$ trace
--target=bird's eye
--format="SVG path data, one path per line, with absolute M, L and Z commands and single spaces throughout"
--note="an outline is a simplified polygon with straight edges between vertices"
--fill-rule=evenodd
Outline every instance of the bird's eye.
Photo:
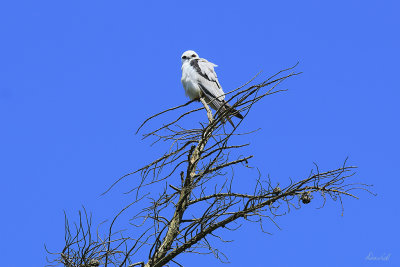
M 186 59 L 188 57 L 184 56 L 183 55 L 182 59 Z
M 192 57 L 196 57 L 196 54 L 193 54 Z

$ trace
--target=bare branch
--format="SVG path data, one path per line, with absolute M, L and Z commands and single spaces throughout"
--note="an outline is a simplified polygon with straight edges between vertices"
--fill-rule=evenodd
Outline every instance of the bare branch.
M 193 100 L 179 106 L 162 111 L 146 119 L 139 127 L 136 133 L 143 129 L 144 125 L 151 129 L 143 133 L 143 138 L 149 138 L 155 144 L 161 141 L 167 142 L 169 147 L 164 154 L 142 167 L 121 177 L 107 189 L 106 193 L 117 185 L 120 181 L 129 177 L 139 177 L 131 180 L 134 184 L 127 193 L 136 193 L 130 204 L 121 209 L 109 224 L 103 223 L 106 228 L 105 235 L 93 233 L 91 216 L 85 210 L 79 213 L 79 222 L 71 226 L 65 216 L 65 246 L 60 253 L 48 253 L 56 258 L 49 262 L 71 267 L 96 266 L 126 266 L 159 267 L 171 264 L 181 265 L 176 258 L 183 253 L 209 254 L 213 255 L 222 262 L 228 262 L 228 258 L 217 246 L 218 242 L 227 243 L 225 235 L 236 230 L 244 223 L 258 223 L 261 231 L 268 234 L 268 226 L 278 227 L 278 218 L 311 202 L 320 203 L 319 208 L 323 207 L 328 200 L 339 201 L 343 213 L 343 198 L 348 197 L 358 199 L 357 192 L 364 191 L 371 193 L 369 185 L 348 181 L 354 177 L 356 166 L 347 166 L 347 160 L 338 168 L 322 172 L 317 165 L 304 179 L 281 181 L 277 184 L 272 183 L 270 177 L 264 178 L 259 171 L 256 177 L 246 176 L 247 181 L 254 184 L 250 191 L 234 190 L 236 172 L 238 168 L 254 168 L 247 166 L 254 155 L 246 155 L 243 148 L 251 144 L 233 143 L 232 138 L 251 134 L 256 131 L 239 132 L 240 124 L 249 115 L 252 107 L 268 96 L 285 90 L 275 89 L 287 79 L 300 74 L 293 71 L 296 66 L 283 70 L 260 82 L 253 83 L 258 74 L 248 82 L 226 94 L 229 106 L 215 110 L 214 117 L 207 103 L 203 98 L 198 99 L 204 107 L 193 107 L 188 111 Z M 122 230 L 114 230 L 122 218 L 129 215 L 129 226 Z M 205 109 L 208 116 L 198 123 L 193 117 L 196 112 Z M 236 110 L 242 113 L 244 119 L 232 118 Z M 148 255 L 148 259 L 138 259 L 144 253 Z M 133 216 L 126 211 L 136 209 Z M 232 126 L 224 124 L 231 121 Z

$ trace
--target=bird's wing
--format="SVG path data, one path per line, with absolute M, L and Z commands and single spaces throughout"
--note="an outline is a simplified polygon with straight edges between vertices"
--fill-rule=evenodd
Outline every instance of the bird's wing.
M 220 106 L 223 105 L 225 96 L 221 86 L 220 85 L 216 74 L 213 67 L 218 66 L 204 59 L 191 59 L 190 64 L 195 71 L 195 78 L 198 84 L 202 91 L 209 100 L 211 105 L 215 109 L 219 109 Z

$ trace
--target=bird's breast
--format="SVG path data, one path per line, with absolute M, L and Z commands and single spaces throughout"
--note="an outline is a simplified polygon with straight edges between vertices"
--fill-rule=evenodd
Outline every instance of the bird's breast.
M 182 76 L 181 81 L 185 90 L 185 93 L 191 100 L 199 98 L 201 95 L 201 91 L 197 81 L 195 73 L 191 73 L 193 72 L 192 68 L 189 67 L 191 66 L 182 66 Z

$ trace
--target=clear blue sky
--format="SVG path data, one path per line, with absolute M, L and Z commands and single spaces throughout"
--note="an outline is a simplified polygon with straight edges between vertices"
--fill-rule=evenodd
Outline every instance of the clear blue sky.
M 348 156 L 350 164 L 359 166 L 357 181 L 373 184 L 377 197 L 360 192 L 360 200 L 344 199 L 345 211 L 342 218 L 339 203 L 330 203 L 320 211 L 312 204 L 277 220 L 282 230 L 269 226 L 272 236 L 261 234 L 257 225 L 246 226 L 229 237 L 236 240 L 224 249 L 233 266 L 400 266 L 399 196 L 400 132 L 399 118 L 400 6 L 398 1 L 364 1 L 139 1 L 73 1 L 2 1 L 0 5 L 0 136 L 1 218 L 0 223 L 2 266 L 43 266 L 45 262 L 44 242 L 51 250 L 60 250 L 63 244 L 63 209 L 73 217 L 82 204 L 100 221 L 112 217 L 128 200 L 128 196 L 120 194 L 121 188 L 104 197 L 99 196 L 116 178 L 140 166 L 161 153 L 158 147 L 151 148 L 133 132 L 147 116 L 163 109 L 186 101 L 180 81 L 180 54 L 190 48 L 219 66 L 216 70 L 225 90 L 236 88 L 260 70 L 267 76 L 298 61 L 303 74 L 282 85 L 288 92 L 270 97 L 251 113 L 243 127 L 250 129 L 261 127 L 262 131 L 252 137 L 253 165 L 258 165 L 263 172 L 284 184 L 288 179 L 305 177 L 316 161 L 322 169 L 337 168 Z M 218 262 L 211 256 L 192 256 L 181 258 L 185 266 L 215 266 Z M 389 262 L 371 262 L 364 259 L 371 252 L 377 256 L 391 253 Z

